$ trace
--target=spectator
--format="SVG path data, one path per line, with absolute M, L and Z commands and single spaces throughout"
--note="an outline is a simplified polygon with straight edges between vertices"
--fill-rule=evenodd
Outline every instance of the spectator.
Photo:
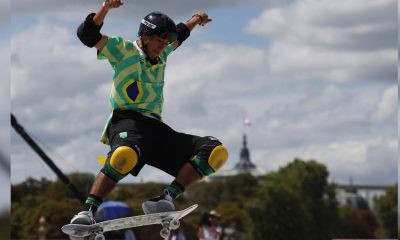
M 220 214 L 214 210 L 213 210 L 208 213 L 206 211 L 203 215 L 199 225 L 197 236 L 199 240 L 219 240 L 221 239 L 222 229 L 220 225 L 218 223 L 218 219 L 220 218 Z

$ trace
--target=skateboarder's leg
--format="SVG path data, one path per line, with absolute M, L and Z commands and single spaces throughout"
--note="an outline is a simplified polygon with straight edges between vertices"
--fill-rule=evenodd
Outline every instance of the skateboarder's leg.
M 97 176 L 93 184 L 90 192 L 90 196 L 95 196 L 100 199 L 104 199 L 115 187 L 117 183 L 117 182 L 112 179 L 106 175 L 102 172 L 100 172 Z M 87 201 L 88 209 L 92 206 L 92 209 L 94 204 L 90 205 L 88 204 L 91 204 Z M 91 210 L 94 212 L 98 209 L 93 209 Z M 95 206 L 96 208 L 99 206 Z
M 110 127 L 109 131 L 111 151 L 109 153 L 106 161 L 103 167 L 93 183 L 90 193 L 84 205 L 83 211 L 73 217 L 71 223 L 91 224 L 92 216 L 95 213 L 105 197 L 114 189 L 117 183 L 134 169 L 140 168 L 144 164 L 139 164 L 139 152 L 137 144 L 133 135 L 132 135 L 129 127 L 132 125 L 130 121 L 119 121 Z
M 217 171 L 225 164 L 228 158 L 228 153 L 226 148 L 216 139 L 212 137 L 204 137 L 202 138 L 194 138 L 195 142 L 194 147 L 194 151 L 196 154 L 192 157 L 191 161 L 187 162 L 180 168 L 178 173 L 174 182 L 178 183 L 182 186 L 183 190 L 188 187 L 192 184 L 197 182 L 204 177 L 208 176 Z M 168 188 L 177 198 L 182 192 L 176 191 L 172 183 Z
M 100 172 L 96 178 L 92 186 L 89 197 L 88 196 L 83 208 L 85 208 L 71 219 L 70 223 L 90 225 L 95 223 L 93 216 L 99 206 L 102 202 L 102 199 L 116 186 L 116 182 L 105 175 L 104 173 Z
M 197 171 L 192 165 L 191 163 L 186 163 L 180 170 L 176 178 L 175 177 L 175 181 L 181 184 L 185 189 L 194 183 L 198 182 L 201 178 Z
M 175 180 L 165 189 L 163 194 L 157 197 L 150 199 L 142 204 L 142 207 L 145 214 L 160 212 L 176 211 L 173 201 L 175 199 L 182 193 L 184 192 L 185 188 L 201 179 L 200 175 L 197 172 L 190 163 L 186 163 L 180 170 Z
M 162 211 L 164 207 L 169 205 L 165 203 L 171 202 L 184 192 L 187 187 L 194 183 L 198 182 L 200 179 L 213 173 L 220 169 L 226 162 L 228 158 L 228 153 L 225 147 L 216 139 L 212 137 L 200 137 L 179 133 L 179 135 L 169 142 L 175 144 L 168 147 L 170 151 L 163 156 L 169 156 L 169 159 L 174 159 L 170 166 L 166 168 L 162 166 L 158 167 L 176 177 L 174 181 L 169 185 L 163 195 L 149 200 L 142 204 L 143 209 L 146 214 L 156 212 Z M 162 204 L 162 208 L 157 207 Z M 172 210 L 164 210 L 168 211 Z
M 221 169 L 228 159 L 228 152 L 226 148 L 222 144 L 219 140 L 213 137 L 204 137 L 199 139 L 195 145 L 196 147 L 195 154 L 190 163 L 193 167 L 198 173 L 201 177 L 205 177 L 210 175 Z

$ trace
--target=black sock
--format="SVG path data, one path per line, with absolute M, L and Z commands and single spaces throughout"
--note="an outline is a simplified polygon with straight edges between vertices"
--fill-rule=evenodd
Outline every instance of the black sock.
M 90 194 L 85 202 L 83 209 L 86 211 L 87 211 L 91 210 L 93 214 L 94 213 L 95 213 L 100 205 L 103 201 L 102 199 L 92 194 Z
M 185 190 L 184 186 L 181 185 L 181 184 L 174 180 L 167 188 L 167 190 L 174 199 L 178 198 Z

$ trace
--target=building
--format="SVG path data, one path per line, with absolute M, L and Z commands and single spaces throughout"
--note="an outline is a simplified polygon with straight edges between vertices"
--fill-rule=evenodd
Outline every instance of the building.
M 385 192 L 390 185 L 354 185 L 351 179 L 349 184 L 338 184 L 336 187 L 336 197 L 338 201 L 341 205 L 351 205 L 353 209 L 374 209 L 374 199 L 380 197 L 385 194 Z
M 240 157 L 239 162 L 235 164 L 233 168 L 225 170 L 222 170 L 213 174 L 208 178 L 211 180 L 224 180 L 230 177 L 232 177 L 239 174 L 250 174 L 255 177 L 260 177 L 266 174 L 266 172 L 262 169 L 256 166 L 250 159 L 250 152 L 247 146 L 247 137 L 245 133 L 243 136 L 243 140 L 242 147 L 240 153 Z

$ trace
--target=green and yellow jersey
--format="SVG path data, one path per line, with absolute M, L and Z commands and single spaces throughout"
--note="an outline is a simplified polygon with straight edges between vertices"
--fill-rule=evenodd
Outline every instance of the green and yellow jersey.
M 114 71 L 113 82 L 109 99 L 111 109 L 111 113 L 104 130 L 101 139 L 102 143 L 109 144 L 106 132 L 111 120 L 113 111 L 118 109 L 123 110 L 134 110 L 148 116 L 152 116 L 160 119 L 162 110 L 163 102 L 164 75 L 167 57 L 173 50 L 173 46 L 171 43 L 160 55 L 160 60 L 157 64 L 153 65 L 146 59 L 146 55 L 139 47 L 135 41 L 125 40 L 120 37 L 110 37 L 102 50 L 98 54 L 98 59 L 107 59 L 111 65 Z

